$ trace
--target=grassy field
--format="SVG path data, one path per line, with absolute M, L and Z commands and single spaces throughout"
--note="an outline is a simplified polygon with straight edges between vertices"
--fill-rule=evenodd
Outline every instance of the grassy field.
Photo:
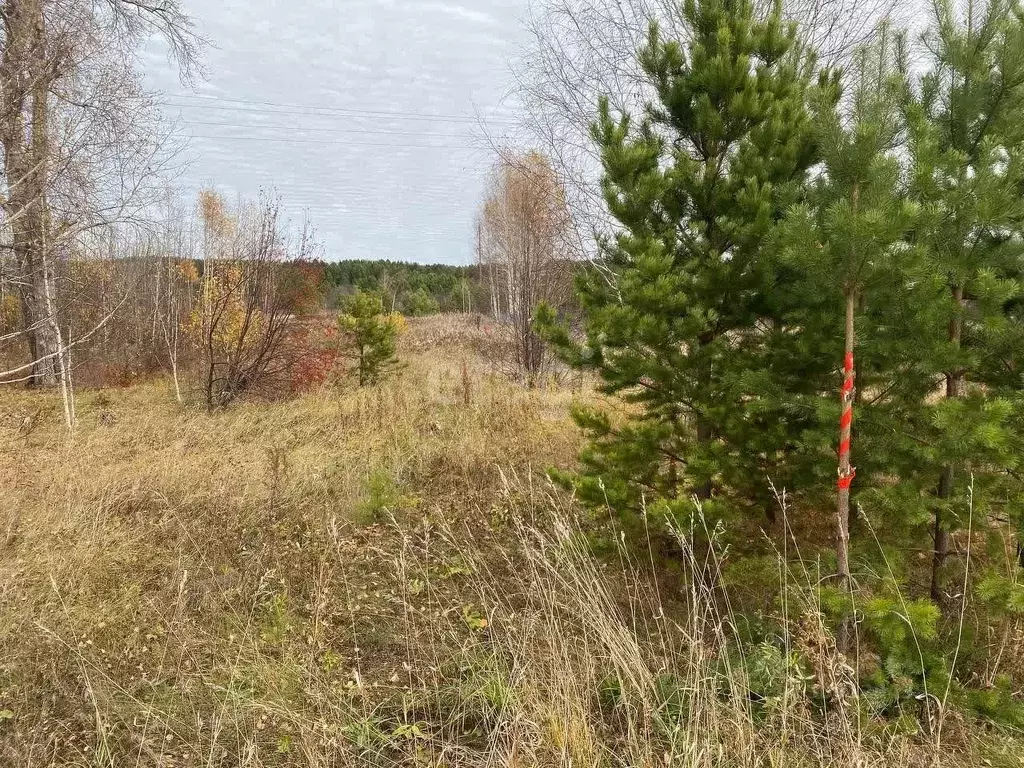
M 331 389 L 282 403 L 248 403 L 214 414 L 177 405 L 169 382 L 79 393 L 80 425 L 72 439 L 64 433 L 58 401 L 51 396 L 9 390 L 0 397 L 0 765 L 7 766 L 573 766 L 1020 765 L 1012 744 L 995 734 L 979 735 L 950 712 L 916 733 L 859 717 L 852 675 L 816 621 L 793 627 L 792 647 L 814 661 L 815 684 L 839 704 L 822 718 L 808 710 L 805 674 L 766 648 L 764 662 L 781 680 L 777 702 L 752 702 L 726 649 L 734 631 L 719 599 L 682 569 L 667 572 L 624 552 L 598 559 L 587 552 L 579 509 L 545 480 L 546 467 L 572 467 L 581 440 L 567 413 L 573 397 L 595 397 L 566 387 L 526 390 L 494 374 L 478 352 L 485 334 L 448 317 L 415 321 L 403 342 L 404 370 L 377 389 Z

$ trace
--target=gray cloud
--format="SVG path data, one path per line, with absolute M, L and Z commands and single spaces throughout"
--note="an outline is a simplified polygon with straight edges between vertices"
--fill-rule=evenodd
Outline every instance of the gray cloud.
M 193 136 L 189 152 L 193 162 L 181 182 L 189 193 L 211 183 L 230 198 L 255 196 L 260 188 L 275 187 L 295 220 L 307 211 L 330 258 L 382 258 L 463 264 L 471 259 L 474 215 L 492 158 L 478 118 L 483 118 L 488 134 L 501 137 L 513 129 L 514 105 L 504 98 L 510 85 L 507 62 L 516 56 L 525 36 L 518 19 L 526 12 L 526 0 L 185 0 L 186 7 L 215 47 L 207 52 L 208 80 L 186 97 L 173 71 L 151 51 L 147 76 L 151 85 L 166 94 L 167 118 L 180 119 L 185 133 Z

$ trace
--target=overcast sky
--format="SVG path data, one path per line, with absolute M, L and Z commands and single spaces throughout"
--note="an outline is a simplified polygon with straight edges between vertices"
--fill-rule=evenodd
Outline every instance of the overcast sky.
M 167 117 L 181 120 L 184 134 L 190 135 L 190 165 L 180 183 L 189 194 L 211 184 L 231 199 L 255 197 L 261 188 L 275 187 L 295 221 L 307 210 L 329 259 L 378 258 L 424 262 L 468 263 L 472 258 L 473 219 L 493 157 L 483 132 L 500 137 L 511 131 L 515 104 L 509 97 L 510 66 L 527 38 L 521 22 L 527 11 L 527 0 L 184 0 L 183 4 L 213 46 L 204 55 L 209 78 L 187 91 L 159 53 L 153 52 L 146 63 L 149 83 L 165 95 Z

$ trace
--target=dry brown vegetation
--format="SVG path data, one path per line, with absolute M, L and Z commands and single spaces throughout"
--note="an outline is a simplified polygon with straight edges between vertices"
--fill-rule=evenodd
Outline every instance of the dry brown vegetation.
M 415 320 L 404 342 L 404 372 L 375 389 L 329 390 L 281 403 L 245 403 L 223 413 L 181 408 L 169 381 L 80 394 L 78 430 L 68 439 L 56 393 L 6 391 L 0 401 L 0 765 L 21 766 L 671 766 L 929 765 L 941 738 L 944 764 L 1017 765 L 1011 746 L 990 735 L 984 755 L 952 716 L 917 735 L 857 718 L 849 674 L 818 622 L 795 624 L 788 642 L 815 663 L 812 680 L 781 658 L 779 699 L 757 709 L 724 650 L 734 629 L 707 578 L 722 566 L 715 555 L 695 574 L 682 567 L 652 582 L 648 567 L 627 555 L 597 560 L 586 551 L 573 503 L 546 484 L 543 468 L 572 466 L 580 439 L 566 412 L 573 394 L 565 389 L 523 389 L 491 374 L 478 351 L 487 340 L 463 318 Z M 810 715 L 807 690 L 817 687 L 838 704 L 824 719 Z

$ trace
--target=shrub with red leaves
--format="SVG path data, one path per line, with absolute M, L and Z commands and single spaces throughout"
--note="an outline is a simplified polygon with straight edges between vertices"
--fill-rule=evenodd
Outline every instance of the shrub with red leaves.
M 292 391 L 297 394 L 314 390 L 326 384 L 335 368 L 339 354 L 337 338 L 337 329 L 333 326 L 314 324 L 303 324 L 294 331 L 291 341 L 293 347 L 294 361 L 292 368 Z

